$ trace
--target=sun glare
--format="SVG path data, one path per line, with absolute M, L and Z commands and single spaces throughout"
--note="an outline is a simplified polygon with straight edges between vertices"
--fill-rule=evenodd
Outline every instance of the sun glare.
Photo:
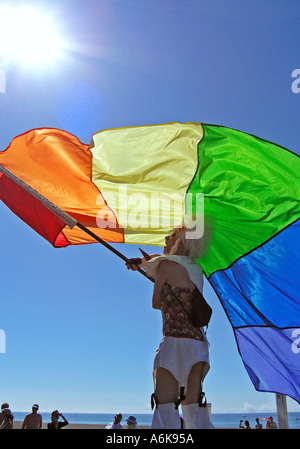
M 28 6 L 15 7 L 7 6 L 2 6 L 0 9 L 0 56 L 5 56 L 22 62 L 31 65 L 38 65 L 52 61 L 59 56 L 61 49 L 61 43 L 57 31 L 54 26 L 47 17 L 40 12 Z

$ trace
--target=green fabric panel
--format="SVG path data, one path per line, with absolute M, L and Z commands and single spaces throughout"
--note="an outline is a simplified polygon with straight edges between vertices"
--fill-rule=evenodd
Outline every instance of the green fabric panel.
M 237 259 L 263 243 L 298 218 L 300 214 L 299 199 L 300 186 L 298 181 L 300 170 L 300 160 L 298 156 L 282 147 L 248 134 L 228 128 L 211 125 L 204 125 L 204 137 L 199 144 L 199 165 L 195 176 L 188 190 L 193 196 L 197 193 L 204 193 L 204 215 L 213 222 L 213 235 L 208 251 L 199 261 L 207 277 L 217 270 L 225 269 Z

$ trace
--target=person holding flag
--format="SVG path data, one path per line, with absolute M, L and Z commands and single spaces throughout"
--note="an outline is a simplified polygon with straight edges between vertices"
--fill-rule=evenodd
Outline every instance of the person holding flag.
M 209 370 L 209 345 L 203 328 L 194 325 L 191 315 L 196 290 L 202 293 L 203 285 L 203 276 L 201 268 L 195 261 L 201 250 L 202 243 L 200 239 L 193 239 L 187 238 L 187 228 L 175 228 L 165 239 L 164 256 L 152 256 L 148 261 L 144 259 L 130 259 L 130 263 L 126 263 L 127 268 L 135 270 L 139 263 L 147 273 L 155 278 L 152 302 L 153 309 L 161 310 L 163 322 L 163 338 L 155 355 L 153 370 L 153 375 L 155 383 L 155 392 L 152 396 L 156 405 L 153 416 L 152 429 L 180 429 L 181 425 L 178 407 L 181 403 L 184 424 L 186 429 L 208 428 L 212 427 L 206 406 L 206 399 L 203 403 L 202 383 Z

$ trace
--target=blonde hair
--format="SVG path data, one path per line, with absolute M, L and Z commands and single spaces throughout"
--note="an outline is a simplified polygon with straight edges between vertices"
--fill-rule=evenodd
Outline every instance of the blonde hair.
M 185 217 L 185 223 L 188 223 L 188 225 L 184 225 L 180 227 L 176 227 L 172 232 L 176 231 L 179 235 L 177 240 L 175 244 L 171 249 L 170 254 L 175 254 L 181 242 L 183 246 L 185 254 L 193 261 L 200 259 L 208 252 L 209 246 L 211 242 L 213 231 L 213 227 L 212 220 L 208 219 L 208 217 L 203 217 L 201 224 L 203 231 L 201 237 L 193 238 L 195 235 L 193 229 L 198 226 L 188 217 Z

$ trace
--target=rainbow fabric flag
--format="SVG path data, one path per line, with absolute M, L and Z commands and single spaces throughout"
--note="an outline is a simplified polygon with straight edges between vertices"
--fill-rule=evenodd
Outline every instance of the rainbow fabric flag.
M 30 201 L 26 192 L 2 171 L 2 167 L 107 242 L 163 245 L 165 236 L 173 226 L 181 224 L 187 213 L 207 217 L 213 225 L 213 234 L 208 250 L 198 261 L 219 298 L 233 329 L 239 351 L 246 369 L 256 389 L 287 395 L 300 402 L 300 356 L 299 207 L 299 181 L 300 165 L 299 156 L 286 149 L 252 135 L 220 126 L 197 123 L 171 123 L 165 124 L 106 130 L 94 134 L 90 145 L 84 144 L 67 132 L 51 128 L 33 130 L 16 137 L 5 151 L 0 153 L 0 199 L 16 214 L 56 247 L 78 244 L 94 243 L 95 239 L 76 226 L 54 215 L 36 198 Z

